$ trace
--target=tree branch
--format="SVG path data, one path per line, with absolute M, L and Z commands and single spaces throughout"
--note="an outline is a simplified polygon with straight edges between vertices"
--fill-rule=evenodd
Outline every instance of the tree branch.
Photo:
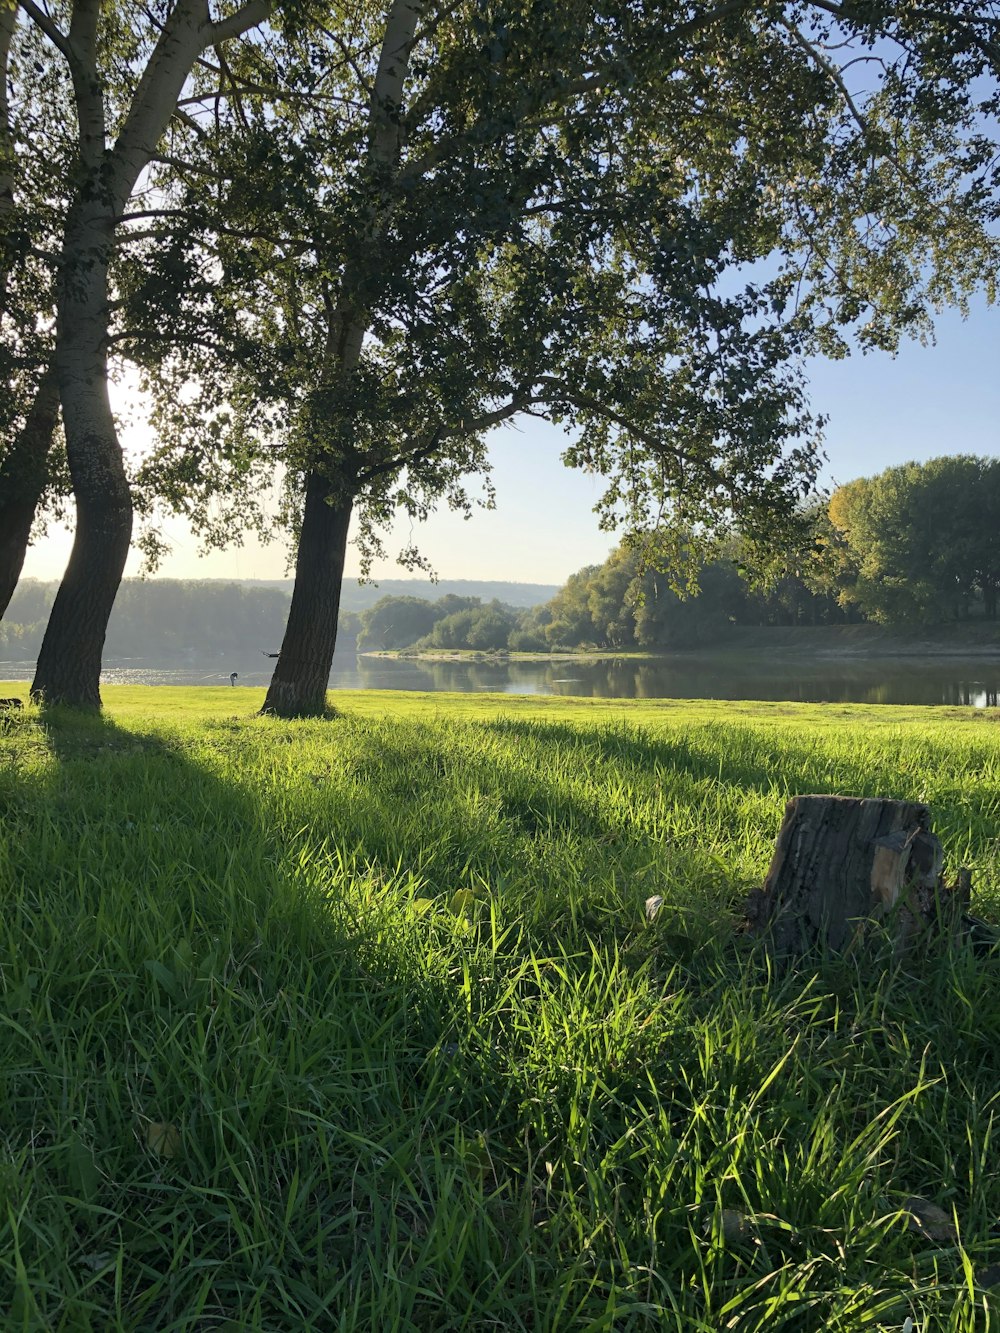
M 790 34 L 796 43 L 824 72 L 840 93 L 851 115 L 867 140 L 870 138 L 870 129 L 847 87 L 839 70 L 823 53 L 806 38 L 795 24 L 779 15 L 778 21 Z
M 372 95 L 372 86 L 365 76 L 352 53 L 340 34 L 335 31 L 322 27 L 321 31 L 335 43 L 339 48 L 345 64 L 350 68 L 365 94 L 366 98 L 370 99 Z
M 921 19 L 946 23 L 952 30 L 959 30 L 974 45 L 989 58 L 996 72 L 1000 72 L 1000 45 L 979 35 L 964 17 L 945 10 L 918 8 L 905 16 L 910 22 Z M 853 10 L 849 5 L 838 3 L 834 0 L 809 0 L 813 7 L 830 14 L 842 22 L 855 22 L 862 23 L 870 20 L 865 14 Z M 1000 19 L 977 14 L 978 21 L 988 26 L 1000 29 Z M 890 9 L 884 17 L 888 19 L 893 16 Z
M 171 155 L 158 153 L 151 155 L 149 162 L 168 166 L 179 172 L 192 172 L 220 183 L 228 183 L 230 179 L 225 173 L 189 162 Z
M 854 100 L 842 77 L 840 70 L 791 22 L 779 17 L 778 21 L 791 35 L 796 43 L 820 68 L 835 86 L 873 154 L 883 158 L 893 169 L 904 183 L 916 192 L 938 217 L 947 222 L 952 218 L 947 209 L 930 198 L 919 180 L 890 148 L 884 136 L 877 137 Z M 823 8 L 822 0 L 816 0 Z
M 426 442 L 396 452 L 393 457 L 362 468 L 359 475 L 362 482 L 367 483 L 387 474 L 428 460 L 444 441 L 451 438 L 478 435 L 503 423 L 519 413 L 527 410 L 533 400 L 525 393 L 517 394 L 501 407 L 468 421 L 463 420 L 450 426 L 439 421 Z
M 18 0 L 19 7 L 57 48 L 68 61 L 72 61 L 72 50 L 68 38 L 42 9 L 31 0 Z
M 684 450 L 666 444 L 661 437 L 639 427 L 620 412 L 591 395 L 569 388 L 555 376 L 540 376 L 535 383 L 542 386 L 551 386 L 554 392 L 551 397 L 558 397 L 571 404 L 617 425 L 648 448 L 656 455 L 671 454 L 682 463 L 688 460 Z M 704 467 L 709 477 L 717 484 L 725 484 L 722 474 L 702 460 L 698 465 Z M 550 396 L 533 395 L 531 402 L 547 403 L 551 400 Z
M 674 41 L 692 35 L 720 19 L 752 7 L 752 0 L 728 0 L 728 1 L 669 30 L 665 37 L 666 41 Z
M 259 25 L 269 18 L 273 8 L 271 0 L 248 0 L 250 1 L 230 16 L 209 25 L 210 40 L 206 44 L 216 46 L 232 37 L 241 35 L 249 29 Z

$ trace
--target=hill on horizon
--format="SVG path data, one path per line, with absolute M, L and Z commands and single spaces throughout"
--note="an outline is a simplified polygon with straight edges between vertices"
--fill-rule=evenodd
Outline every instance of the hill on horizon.
M 341 609 L 347 611 L 362 611 L 372 606 L 384 596 L 411 596 L 434 602 L 444 596 L 478 597 L 485 603 L 495 599 L 511 606 L 528 608 L 547 602 L 559 591 L 562 585 L 489 580 L 440 579 L 437 583 L 427 579 L 385 579 L 363 584 L 352 578 L 345 578 L 342 591 Z M 262 587 L 278 589 L 290 595 L 293 579 L 249 579 L 207 578 L 203 579 L 153 579 L 146 582 L 206 583 L 214 585 L 233 584 L 243 587 Z
M 410 596 L 433 602 L 447 595 L 478 597 L 485 603 L 495 599 L 508 605 L 527 608 L 547 602 L 558 592 L 561 585 L 492 581 L 444 579 L 434 582 L 428 579 L 381 579 L 374 583 L 360 584 L 354 579 L 345 579 L 342 591 L 341 606 L 343 610 L 362 611 L 373 605 L 383 597 Z M 291 593 L 292 579 L 275 581 L 270 586 L 280 587 Z M 263 584 L 269 581 L 248 581 Z
M 292 580 L 163 579 L 124 579 L 110 621 L 106 649 L 107 658 L 212 655 L 222 652 L 272 651 L 281 641 L 288 612 Z M 479 599 L 483 605 L 495 600 L 522 611 L 549 600 L 558 591 L 557 586 L 496 581 L 392 579 L 376 585 L 345 584 L 342 601 L 341 640 L 345 647 L 356 639 L 359 615 L 387 596 L 408 596 L 434 603 L 448 594 Z M 32 660 L 38 651 L 57 586 L 56 581 L 22 579 L 0 624 L 0 657 L 12 660 Z
M 341 609 L 347 611 L 363 611 L 385 596 L 411 596 L 430 601 L 449 595 L 480 598 L 484 603 L 496 599 L 508 605 L 527 608 L 544 603 L 553 597 L 562 585 L 493 581 L 442 579 L 435 583 L 428 579 L 383 579 L 373 583 L 361 584 L 355 579 L 345 579 L 342 592 Z M 293 579 L 274 579 L 199 578 L 195 579 L 155 578 L 144 580 L 130 578 L 122 581 L 126 584 L 153 583 L 228 585 L 277 589 L 290 595 Z M 28 578 L 21 580 L 21 585 L 34 585 L 55 590 L 59 580 L 40 580 Z

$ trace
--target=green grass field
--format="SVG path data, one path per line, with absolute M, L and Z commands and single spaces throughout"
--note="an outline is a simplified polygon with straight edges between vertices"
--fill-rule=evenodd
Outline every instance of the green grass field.
M 930 945 L 896 966 L 879 946 L 778 977 L 734 926 L 739 901 L 764 875 L 787 795 L 810 790 L 928 800 L 951 866 L 972 866 L 979 914 L 1000 920 L 1000 728 L 995 715 L 959 710 L 360 694 L 337 695 L 341 716 L 324 724 L 256 719 L 253 690 L 108 688 L 104 719 L 22 712 L 0 722 L 0 1326 L 5 1330 L 723 1330 L 920 1330 L 998 1329 L 1000 1264 L 1000 958 Z M 938 1204 L 958 1228 L 908 1226 L 908 1196 Z M 667 904 L 651 925 L 642 904 L 656 892 Z

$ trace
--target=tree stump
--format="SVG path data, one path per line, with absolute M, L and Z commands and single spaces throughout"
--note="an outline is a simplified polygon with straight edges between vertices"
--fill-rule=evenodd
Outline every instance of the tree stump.
M 788 802 L 764 888 L 751 893 L 745 909 L 750 932 L 766 935 L 775 954 L 802 954 L 818 945 L 838 952 L 851 946 L 871 920 L 884 920 L 895 939 L 897 951 L 903 951 L 912 937 L 923 930 L 949 934 L 969 926 L 973 919 L 963 915 L 971 897 L 969 872 L 960 869 L 955 884 L 946 887 L 943 877 L 943 849 L 930 828 L 930 810 L 924 804 L 886 799 L 811 795 L 794 797 Z

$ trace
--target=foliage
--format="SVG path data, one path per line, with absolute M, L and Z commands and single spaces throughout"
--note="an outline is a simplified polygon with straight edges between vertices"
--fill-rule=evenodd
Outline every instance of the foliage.
M 906 795 L 901 753 L 932 808 L 950 863 L 972 866 L 979 913 L 997 918 L 1000 888 L 995 831 L 1000 752 L 991 722 L 935 710 L 510 701 L 347 695 L 336 727 L 235 718 L 228 692 L 159 690 L 110 690 L 108 722 L 26 713 L 4 725 L 0 867 L 6 909 L 0 929 L 0 1104 L 5 1136 L 0 1262 L 11 1325 L 119 1331 L 218 1324 L 273 1333 L 328 1326 L 343 1329 L 715 1329 L 737 1321 L 742 1332 L 918 1326 L 969 1333 L 997 1327 L 996 1296 L 987 1291 L 1000 1189 L 994 1170 L 1000 1031 L 998 958 L 927 949 L 903 972 L 884 959 L 819 960 L 810 973 L 773 978 L 732 930 L 734 908 L 764 873 L 786 797 L 799 789 Z M 960 1241 L 933 1242 L 906 1226 L 905 1200 L 928 1198 L 959 1221 Z M 650 926 L 641 905 L 656 892 L 666 903 Z
M 436 618 L 433 604 L 425 600 L 407 596 L 401 597 L 382 597 L 374 607 L 363 613 L 359 647 L 364 650 L 407 647 L 428 632 L 433 627 Z M 442 616 L 448 613 L 442 610 Z
M 484 606 L 479 597 L 448 594 L 433 602 L 413 597 L 388 596 L 381 598 L 374 607 L 362 613 L 358 647 L 363 651 L 409 648 L 454 648 L 495 649 L 507 647 L 509 634 L 521 623 L 524 612 L 494 600 Z
M 432 631 L 415 646 L 431 648 L 467 648 L 481 651 L 507 649 L 511 635 L 520 625 L 524 614 L 493 601 L 485 606 L 478 606 L 456 612 L 436 621 Z
M 795 361 L 807 349 L 842 355 L 852 334 L 865 346 L 893 347 L 903 333 L 927 331 L 931 308 L 993 281 L 996 251 L 986 231 L 992 153 L 974 88 L 988 65 L 992 30 L 969 2 L 951 16 L 813 4 L 648 7 L 498 3 L 428 8 L 399 52 L 389 50 L 401 6 L 372 7 L 347 28 L 287 27 L 219 69 L 203 68 L 190 104 L 189 170 L 163 177 L 173 203 L 124 285 L 138 326 L 179 314 L 186 335 L 150 364 L 163 446 L 142 472 L 149 494 L 167 494 L 218 541 L 231 526 L 207 497 L 227 491 L 239 524 L 248 523 L 247 489 L 283 458 L 291 491 L 284 517 L 295 527 L 304 475 L 319 470 L 339 501 L 356 500 L 362 553 L 381 553 L 379 530 L 400 509 L 419 519 L 439 500 L 464 510 L 476 500 L 465 478 L 486 471 L 485 432 L 524 411 L 545 415 L 571 432 L 566 461 L 607 477 L 601 522 L 637 528 L 676 519 L 675 561 L 738 513 L 746 536 L 770 540 L 777 525 L 789 527 L 816 468 L 816 434 Z M 857 66 L 875 75 L 868 90 L 853 88 Z M 777 255 L 767 280 L 752 264 Z
M 829 514 L 850 562 L 853 576 L 842 580 L 841 600 L 857 605 L 868 618 L 883 623 L 929 622 L 966 617 L 977 596 L 990 619 L 997 615 L 997 590 L 1000 586 L 1000 460 L 960 455 L 890 468 L 872 478 L 856 480 L 838 489 L 830 500 Z M 834 552 L 831 559 L 843 569 L 842 559 Z
M 126 657 L 169 661 L 180 657 L 196 663 L 223 653 L 239 653 L 241 662 L 250 654 L 260 662 L 260 652 L 275 651 L 288 609 L 288 593 L 281 589 L 213 581 L 201 582 L 160 579 L 150 581 L 124 580 L 109 625 L 106 653 L 110 657 Z M 55 592 L 55 585 L 27 580 L 21 582 L 0 627 L 0 651 L 12 658 L 35 658 Z M 342 619 L 345 646 L 351 644 L 360 620 L 355 613 L 345 612 Z
M 1000 460 L 958 455 L 888 469 L 874 478 L 855 480 L 837 489 L 826 506 L 814 502 L 807 511 L 814 547 L 808 555 L 782 552 L 779 542 L 771 545 L 769 574 L 759 554 L 748 559 L 740 537 L 698 570 L 695 596 L 681 596 L 666 571 L 646 566 L 641 548 L 624 543 L 600 566 L 579 570 L 547 605 L 528 614 L 522 628 L 554 647 L 688 647 L 720 638 L 731 625 L 781 625 L 837 623 L 853 617 L 888 625 L 928 624 L 980 614 L 996 618 L 1000 585 Z M 747 564 L 757 572 L 753 579 L 744 571 Z
M 846 618 L 845 611 L 815 577 L 812 586 L 801 576 L 785 574 L 764 585 L 751 584 L 741 573 L 742 555 L 740 540 L 731 541 L 720 557 L 707 561 L 696 570 L 694 588 L 677 588 L 673 572 L 650 566 L 643 548 L 623 543 L 602 566 L 588 567 L 571 576 L 562 590 L 545 605 L 526 614 L 522 631 L 539 636 L 551 648 L 570 648 L 588 645 L 604 648 L 688 648 L 721 639 L 735 625 L 782 625 L 838 623 Z
M 55 331 L 55 256 L 65 220 L 66 197 L 62 184 L 73 156 L 66 71 L 47 57 L 44 40 L 34 27 L 18 22 L 15 8 L 0 7 L 0 382 L 5 387 L 0 399 L 0 489 L 16 491 L 33 469 L 17 446 L 53 354 Z M 62 516 L 70 486 L 62 449 L 50 450 L 47 437 L 38 466 L 44 513 L 38 517 L 40 530 L 46 516 Z

